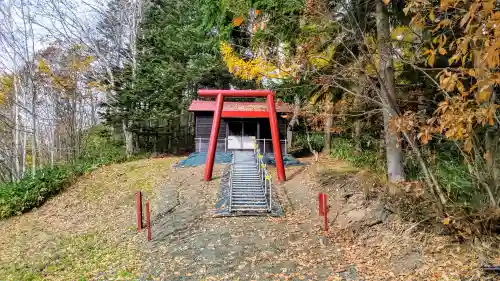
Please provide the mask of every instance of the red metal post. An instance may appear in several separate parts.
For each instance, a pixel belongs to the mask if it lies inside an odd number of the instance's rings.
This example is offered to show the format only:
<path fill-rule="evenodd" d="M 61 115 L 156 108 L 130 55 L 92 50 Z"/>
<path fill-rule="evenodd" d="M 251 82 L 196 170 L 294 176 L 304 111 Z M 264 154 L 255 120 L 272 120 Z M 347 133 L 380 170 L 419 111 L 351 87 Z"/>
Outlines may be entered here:
<path fill-rule="evenodd" d="M 147 232 L 147 238 L 149 242 L 151 239 L 151 230 L 150 217 L 150 213 L 149 202 L 150 201 L 146 200 L 146 214 Z"/>
<path fill-rule="evenodd" d="M 323 203 L 324 223 L 324 231 L 328 232 L 328 216 L 327 218 L 328 213 L 327 196 L 327 194 L 323 194 Z"/>
<path fill-rule="evenodd" d="M 141 231 L 142 225 L 142 200 L 141 191 L 138 191 L 136 194 L 137 212 L 137 227 L 139 232 Z"/>
<path fill-rule="evenodd" d="M 319 204 L 319 216 L 323 216 L 323 202 L 324 204 L 323 199 L 323 193 L 320 192 L 318 196 L 319 202 L 318 200 Z"/>
<path fill-rule="evenodd" d="M 275 106 L 274 95 L 270 94 L 267 97 L 269 117 L 271 130 L 273 147 L 276 165 L 278 177 L 278 180 L 282 182 L 286 180 L 286 178 L 283 161 L 281 151 L 281 147 L 280 143 L 278 126 L 277 115 Z"/>
<path fill-rule="evenodd" d="M 212 175 L 215 155 L 219 131 L 222 112 L 223 106 L 223 95 L 218 93 L 216 100 L 216 108 L 214 112 L 214 116 L 212 126 L 208 150 L 206 159 L 206 163 L 204 177 L 204 181 L 209 181 L 212 179 Z"/>

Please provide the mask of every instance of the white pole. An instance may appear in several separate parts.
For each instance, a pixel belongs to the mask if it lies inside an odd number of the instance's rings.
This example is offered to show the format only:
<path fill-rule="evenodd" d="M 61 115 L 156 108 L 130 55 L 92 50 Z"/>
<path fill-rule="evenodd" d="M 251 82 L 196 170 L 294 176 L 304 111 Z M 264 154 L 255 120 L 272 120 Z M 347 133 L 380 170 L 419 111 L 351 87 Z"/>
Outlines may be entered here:
<path fill-rule="evenodd" d="M 264 154 L 266 154 L 266 140 L 264 137 L 263 142 L 264 149 L 262 150 L 264 150 Z"/>

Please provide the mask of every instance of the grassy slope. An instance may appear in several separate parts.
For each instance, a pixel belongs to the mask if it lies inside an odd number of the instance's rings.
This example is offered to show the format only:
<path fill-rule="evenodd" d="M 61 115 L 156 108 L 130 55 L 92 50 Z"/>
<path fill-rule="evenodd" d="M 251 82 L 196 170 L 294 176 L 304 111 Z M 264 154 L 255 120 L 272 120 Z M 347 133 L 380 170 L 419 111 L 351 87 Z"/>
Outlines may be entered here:
<path fill-rule="evenodd" d="M 134 193 L 138 190 L 143 190 L 146 197 L 153 192 L 153 186 L 168 175 L 171 164 L 179 159 L 166 157 L 165 159 L 149 159 L 107 166 L 80 178 L 77 183 L 49 201 L 42 207 L 29 213 L 0 222 L 0 280 L 86 280 L 91 278 L 106 279 L 128 279 L 139 275 L 140 255 L 134 240 L 140 238 L 135 231 L 135 201 Z"/>

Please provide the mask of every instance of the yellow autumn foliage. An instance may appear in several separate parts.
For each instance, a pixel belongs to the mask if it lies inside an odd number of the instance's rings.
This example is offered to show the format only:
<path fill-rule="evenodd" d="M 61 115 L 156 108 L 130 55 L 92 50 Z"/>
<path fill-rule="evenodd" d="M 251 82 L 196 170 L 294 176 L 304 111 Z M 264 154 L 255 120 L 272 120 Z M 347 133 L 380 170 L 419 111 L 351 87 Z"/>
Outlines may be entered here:
<path fill-rule="evenodd" d="M 397 26 L 392 30 L 391 35 L 392 39 L 397 40 L 409 41 L 413 41 L 414 40 L 416 36 L 414 32 L 414 31 L 411 30 L 409 26 Z"/>
<path fill-rule="evenodd" d="M 37 72 L 48 78 L 51 82 L 53 87 L 65 91 L 67 90 L 72 91 L 76 86 L 75 75 L 80 72 L 85 71 L 96 58 L 92 56 L 78 56 L 76 55 L 71 57 L 67 71 L 63 74 L 56 75 L 52 70 L 50 65 L 46 60 L 42 58 L 38 63 Z M 77 50 L 82 47 L 76 45 L 72 49 Z M 96 87 L 95 85 L 90 87 Z"/>
<path fill-rule="evenodd" d="M 13 86 L 13 76 L 11 75 L 5 75 L 0 77 L 0 104 L 4 104 L 7 98 L 7 97 Z"/>
<path fill-rule="evenodd" d="M 309 62 L 310 63 L 315 67 L 319 69 L 320 69 L 327 66 L 331 64 L 331 60 L 335 53 L 336 47 L 336 45 L 330 45 L 324 50 L 318 53 L 315 53 L 309 54 L 308 58 Z"/>
<path fill-rule="evenodd" d="M 272 64 L 259 57 L 253 59 L 245 60 L 241 58 L 236 54 L 231 46 L 226 42 L 221 42 L 220 46 L 220 50 L 224 61 L 230 72 L 237 77 L 244 80 L 254 80 L 260 83 L 263 78 L 284 78 L 284 75 L 280 75 L 278 68 Z"/>
<path fill-rule="evenodd" d="M 86 56 L 82 59 L 83 58 L 74 58 L 71 66 L 73 71 L 81 71 L 87 68 L 95 59 L 93 56 Z"/>
<path fill-rule="evenodd" d="M 47 62 L 42 58 L 39 63 L 38 66 L 38 72 L 48 75 L 51 75 L 51 71 L 49 66 Z"/>

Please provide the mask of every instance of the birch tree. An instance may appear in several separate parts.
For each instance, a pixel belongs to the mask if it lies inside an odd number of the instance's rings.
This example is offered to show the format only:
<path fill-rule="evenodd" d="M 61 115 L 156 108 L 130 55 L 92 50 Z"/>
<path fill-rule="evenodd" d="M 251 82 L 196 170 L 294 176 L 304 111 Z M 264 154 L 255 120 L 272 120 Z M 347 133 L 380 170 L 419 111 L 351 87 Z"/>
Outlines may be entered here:
<path fill-rule="evenodd" d="M 112 1 L 105 5 L 91 1 L 83 1 L 79 6 L 74 2 L 55 0 L 46 0 L 44 4 L 44 16 L 50 18 L 55 22 L 54 26 L 63 27 L 59 29 L 50 26 L 42 25 L 54 38 L 66 38 L 66 40 L 77 42 L 87 47 L 96 59 L 96 67 L 101 67 L 103 79 L 108 86 L 106 102 L 111 105 L 116 100 L 116 79 L 115 74 L 117 70 L 123 70 L 128 64 L 132 69 L 132 75 L 135 76 L 137 65 L 137 41 L 140 31 L 140 25 L 145 3 L 141 0 L 120 0 Z M 131 120 L 123 120 L 122 126 L 126 147 L 127 154 L 131 155 L 134 151 L 133 135 L 130 131 Z M 92 16 L 82 17 L 73 11 L 78 7 L 88 9 Z M 120 112 L 121 108 L 112 108 L 111 110 Z"/>

